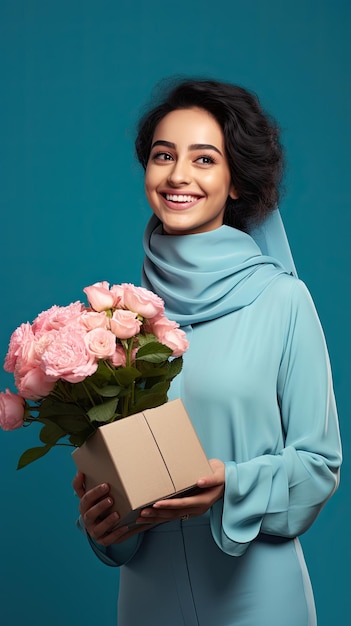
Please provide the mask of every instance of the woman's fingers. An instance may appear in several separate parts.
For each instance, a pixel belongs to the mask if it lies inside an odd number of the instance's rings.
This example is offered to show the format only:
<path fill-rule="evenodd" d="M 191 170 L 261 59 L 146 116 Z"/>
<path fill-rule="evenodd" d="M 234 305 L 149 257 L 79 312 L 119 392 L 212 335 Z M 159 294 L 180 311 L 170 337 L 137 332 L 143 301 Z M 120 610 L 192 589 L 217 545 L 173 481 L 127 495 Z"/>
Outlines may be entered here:
<path fill-rule="evenodd" d="M 89 530 L 90 527 L 99 523 L 108 516 L 111 512 L 111 508 L 113 504 L 113 499 L 109 496 L 98 501 L 94 504 L 85 506 L 82 498 L 80 511 L 85 526 Z M 119 518 L 117 515 L 117 519 Z"/>
<path fill-rule="evenodd" d="M 80 510 L 82 517 L 90 508 L 97 506 L 95 505 L 104 499 L 109 498 L 109 486 L 105 483 L 97 486 L 87 491 L 82 495 L 80 505 Z"/>
<path fill-rule="evenodd" d="M 201 477 L 196 484 L 201 488 L 208 488 L 217 486 L 224 485 L 225 479 L 225 467 L 223 462 L 218 459 L 211 459 L 209 462 L 213 472 L 213 474 L 205 477 Z"/>
<path fill-rule="evenodd" d="M 134 534 L 146 530 L 148 526 L 178 519 L 185 519 L 202 515 L 223 495 L 224 485 L 224 464 L 217 459 L 212 459 L 210 463 L 214 474 L 202 478 L 198 481 L 199 493 L 195 495 L 158 501 L 152 507 L 148 507 L 141 511 L 136 524 L 132 529 L 125 526 L 116 528 L 119 518 L 118 513 L 111 511 L 113 501 L 110 495 L 109 485 L 104 483 L 85 492 L 84 475 L 79 471 L 73 481 L 73 486 L 80 499 L 80 512 L 85 526 L 90 536 L 101 545 L 106 546 L 123 541 Z"/>
<path fill-rule="evenodd" d="M 139 520 L 146 519 L 152 523 L 159 523 L 162 521 L 168 521 L 178 519 L 187 518 L 187 516 L 193 517 L 202 515 L 208 511 L 214 503 L 222 497 L 224 488 L 224 482 L 218 477 L 215 481 L 215 485 L 207 488 L 204 483 L 201 486 L 201 491 L 196 495 L 179 498 L 174 498 L 157 501 L 152 507 L 148 507 L 143 510 L 140 515 Z"/>
<path fill-rule="evenodd" d="M 86 491 L 84 482 L 85 476 L 79 471 L 74 478 L 72 484 L 75 491 L 80 500 L 79 510 L 85 527 L 91 538 L 98 543 L 106 547 L 114 543 L 119 543 L 127 539 L 135 534 L 145 530 L 150 525 L 145 520 L 141 523 L 131 528 L 127 526 L 116 527 L 120 518 L 119 513 L 110 510 L 113 505 L 113 500 L 110 495 L 110 490 L 109 485 L 104 483 Z"/>
<path fill-rule="evenodd" d="M 112 512 L 101 520 L 96 521 L 92 524 L 86 523 L 84 519 L 85 526 L 89 534 L 94 540 L 103 545 L 108 545 L 112 543 L 111 538 L 111 534 L 115 529 L 116 525 L 119 520 L 119 516 L 117 512 Z"/>
<path fill-rule="evenodd" d="M 141 513 L 138 519 L 139 523 L 144 520 L 154 524 L 179 519 L 185 519 L 202 515 L 208 511 L 214 503 L 222 497 L 224 489 L 225 475 L 225 467 L 222 461 L 215 459 L 209 461 L 214 474 L 200 478 L 198 482 L 199 492 L 195 495 L 178 498 L 172 498 L 155 502 L 153 506 L 145 508 Z"/>
<path fill-rule="evenodd" d="M 77 472 L 77 473 L 74 478 L 72 484 L 73 488 L 76 493 L 76 495 L 80 498 L 84 495 L 85 491 L 84 480 L 84 474 L 81 472 Z"/>

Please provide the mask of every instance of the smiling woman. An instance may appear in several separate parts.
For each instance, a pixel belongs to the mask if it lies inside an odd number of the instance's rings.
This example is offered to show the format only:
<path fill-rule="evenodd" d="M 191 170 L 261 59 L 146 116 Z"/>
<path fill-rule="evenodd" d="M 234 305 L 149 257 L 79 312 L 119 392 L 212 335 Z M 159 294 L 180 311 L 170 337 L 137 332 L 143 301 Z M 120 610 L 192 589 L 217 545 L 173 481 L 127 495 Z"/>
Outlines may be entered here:
<path fill-rule="evenodd" d="M 224 135 L 216 119 L 204 109 L 193 108 L 176 110 L 166 115 L 156 127 L 145 176 L 145 188 L 148 201 L 155 214 L 162 221 L 165 234 L 194 234 L 214 229 L 223 224 L 223 218 L 228 197 L 237 198 L 237 193 L 231 181 L 231 175 L 225 151 Z"/>
<path fill-rule="evenodd" d="M 146 170 L 149 160 L 152 146 L 155 141 L 155 132 L 168 114 L 193 109 L 201 110 L 208 117 L 203 117 L 203 123 L 210 118 L 217 123 L 217 130 L 220 134 L 219 143 L 223 147 L 220 156 L 226 157 L 235 194 L 227 197 L 224 223 L 243 230 L 248 230 L 250 224 L 261 222 L 277 205 L 284 164 L 282 147 L 279 140 L 279 130 L 274 120 L 264 113 L 256 96 L 239 86 L 211 81 L 201 81 L 185 81 L 161 96 L 161 102 L 140 120 L 136 142 L 136 153 L 141 164 Z M 200 146 L 188 139 L 189 149 L 195 149 Z M 204 144 L 203 149 L 212 151 L 215 146 Z M 217 150 L 208 156 L 216 161 Z M 205 157 L 202 163 L 209 163 Z"/>
<path fill-rule="evenodd" d="M 98 557 L 106 564 L 121 567 L 117 626 L 139 626 L 140 622 L 160 626 L 316 626 L 313 594 L 298 536 L 307 530 L 338 486 L 341 451 L 336 410 L 326 344 L 312 300 L 304 284 L 297 277 L 276 206 L 282 172 L 282 151 L 276 124 L 263 112 L 256 97 L 242 88 L 212 81 L 183 81 L 141 120 L 136 145 L 138 157 L 145 170 L 145 190 L 153 215 L 145 229 L 143 284 L 163 298 L 168 318 L 180 324 L 190 341 L 181 373 L 172 383 L 168 399 L 181 397 L 211 463 L 212 476 L 198 476 L 198 494 L 159 501 L 141 511 L 135 529 L 116 526 L 108 484 L 86 491 L 82 474 L 78 474 L 73 483 L 80 500 L 80 526 Z M 270 242 L 279 253 L 270 256 Z"/>

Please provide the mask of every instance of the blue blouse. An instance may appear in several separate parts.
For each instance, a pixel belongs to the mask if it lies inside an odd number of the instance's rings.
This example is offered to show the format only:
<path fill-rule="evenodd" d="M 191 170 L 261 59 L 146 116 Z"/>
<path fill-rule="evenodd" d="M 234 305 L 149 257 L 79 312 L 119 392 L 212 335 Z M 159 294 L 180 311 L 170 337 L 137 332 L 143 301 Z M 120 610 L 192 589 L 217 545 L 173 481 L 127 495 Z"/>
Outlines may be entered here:
<path fill-rule="evenodd" d="M 191 348 L 185 353 L 183 371 L 172 383 L 169 399 L 181 397 L 209 458 L 219 458 L 225 463 L 226 477 L 224 497 L 207 514 L 213 539 L 223 553 L 233 556 L 242 556 L 252 541 L 262 533 L 289 538 L 299 535 L 307 530 L 338 485 L 341 449 L 330 367 L 325 340 L 314 306 L 306 286 L 273 258 L 261 254 L 259 247 L 249 235 L 225 225 L 209 232 L 181 237 L 164 235 L 156 218 L 151 218 L 144 239 L 145 259 L 142 284 L 164 298 L 167 315 L 178 322 L 187 333 Z M 106 549 L 93 544 L 93 549 L 103 561 L 111 565 L 118 565 L 130 561 L 148 532 Z"/>

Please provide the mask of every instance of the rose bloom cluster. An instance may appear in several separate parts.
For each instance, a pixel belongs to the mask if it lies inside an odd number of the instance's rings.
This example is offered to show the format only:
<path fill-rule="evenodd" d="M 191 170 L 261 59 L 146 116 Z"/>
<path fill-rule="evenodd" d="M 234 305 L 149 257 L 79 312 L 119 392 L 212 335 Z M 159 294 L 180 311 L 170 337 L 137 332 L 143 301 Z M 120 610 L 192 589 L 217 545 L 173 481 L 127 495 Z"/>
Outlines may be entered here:
<path fill-rule="evenodd" d="M 91 307 L 87 307 L 78 301 L 65 307 L 55 306 L 39 314 L 32 324 L 24 323 L 15 330 L 11 337 L 8 352 L 5 359 L 4 369 L 8 372 L 13 373 L 18 394 L 14 394 L 8 389 L 0 394 L 0 425 L 3 430 L 12 430 L 22 426 L 24 421 L 25 399 L 35 401 L 48 396 L 59 379 L 74 383 L 81 382 L 96 371 L 99 360 L 107 360 L 116 368 L 126 366 L 126 343 L 133 338 L 132 359 L 139 347 L 137 337 L 140 332 L 152 333 L 159 342 L 169 347 L 174 357 L 181 356 L 189 346 L 185 334 L 176 322 L 171 321 L 165 316 L 163 300 L 151 291 L 126 283 L 111 286 L 104 280 L 83 289 Z"/>

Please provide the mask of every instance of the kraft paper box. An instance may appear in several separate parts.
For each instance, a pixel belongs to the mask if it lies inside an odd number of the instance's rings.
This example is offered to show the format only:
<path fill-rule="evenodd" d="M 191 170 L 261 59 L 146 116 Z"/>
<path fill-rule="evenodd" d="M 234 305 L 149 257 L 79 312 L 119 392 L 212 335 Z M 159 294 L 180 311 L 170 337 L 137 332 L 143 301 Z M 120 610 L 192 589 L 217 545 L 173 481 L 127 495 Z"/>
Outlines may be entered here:
<path fill-rule="evenodd" d="M 173 497 L 179 494 L 186 495 L 196 491 L 196 482 L 201 476 L 210 475 L 212 471 L 189 417 L 181 400 L 177 399 L 152 409 L 141 412 L 100 427 L 90 439 L 72 453 L 73 458 L 77 466 L 85 475 L 86 488 L 89 489 L 105 481 L 111 486 L 111 494 L 115 503 L 113 509 L 119 512 L 120 518 L 118 525 L 132 525 L 142 508 L 152 504 L 157 500 Z"/>

